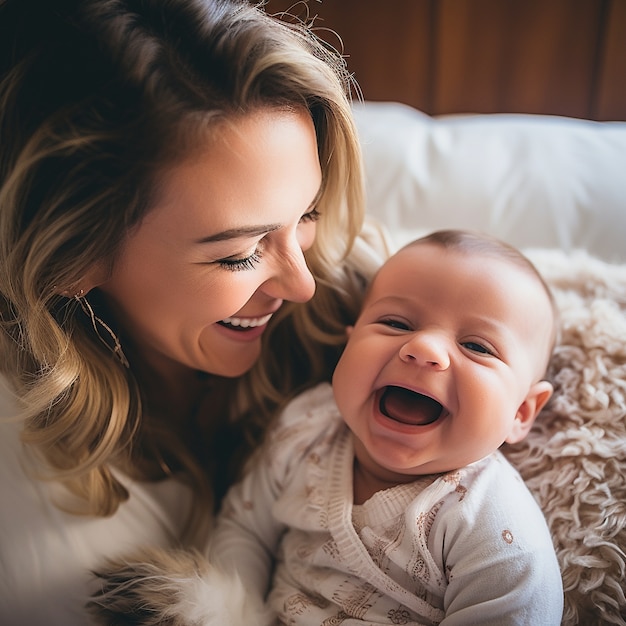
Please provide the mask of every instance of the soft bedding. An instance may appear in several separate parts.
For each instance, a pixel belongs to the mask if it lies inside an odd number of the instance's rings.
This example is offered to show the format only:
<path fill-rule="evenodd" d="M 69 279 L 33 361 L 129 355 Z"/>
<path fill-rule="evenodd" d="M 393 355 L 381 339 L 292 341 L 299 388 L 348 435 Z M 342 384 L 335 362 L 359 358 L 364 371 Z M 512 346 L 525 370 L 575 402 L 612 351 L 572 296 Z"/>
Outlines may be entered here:
<path fill-rule="evenodd" d="M 453 116 L 434 118 L 397 103 L 362 103 L 354 106 L 364 151 L 368 212 L 390 229 L 395 247 L 428 230 L 447 227 L 475 228 L 498 236 L 527 251 L 554 291 L 560 311 L 560 340 L 548 370 L 556 391 L 525 441 L 502 449 L 523 476 L 547 517 L 563 576 L 565 599 L 563 625 L 626 624 L 626 252 L 626 123 L 598 123 L 546 116 L 504 115 Z"/>
<path fill-rule="evenodd" d="M 527 251 L 554 291 L 560 311 L 561 338 L 550 365 L 549 375 L 555 387 L 555 393 L 524 442 L 504 448 L 505 454 L 518 469 L 538 501 L 547 519 L 561 568 L 565 597 L 563 625 L 626 624 L 625 580 L 626 574 L 626 265 L 611 265 L 581 252 L 568 254 L 557 250 Z"/>
<path fill-rule="evenodd" d="M 521 248 L 532 247 L 556 248 L 566 251 L 581 248 L 607 261 L 626 262 L 626 122 L 596 122 L 555 116 L 510 114 L 429 116 L 403 104 L 368 102 L 353 105 L 364 154 L 368 212 L 386 225 L 400 244 L 425 231 L 446 227 L 479 229 L 500 237 Z"/>

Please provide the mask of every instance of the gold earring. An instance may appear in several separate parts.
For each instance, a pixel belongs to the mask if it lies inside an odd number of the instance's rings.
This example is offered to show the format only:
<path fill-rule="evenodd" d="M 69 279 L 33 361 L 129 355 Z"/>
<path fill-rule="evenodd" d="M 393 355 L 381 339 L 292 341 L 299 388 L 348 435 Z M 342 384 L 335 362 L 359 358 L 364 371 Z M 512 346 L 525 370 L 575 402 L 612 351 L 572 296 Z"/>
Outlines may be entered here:
<path fill-rule="evenodd" d="M 79 304 L 84 313 L 90 318 L 94 330 L 97 336 L 100 340 L 118 359 L 124 367 L 129 368 L 129 363 L 123 351 L 120 341 L 113 331 L 102 319 L 95 315 L 94 311 L 84 294 L 84 290 L 80 289 L 73 297 Z M 98 326 L 102 327 L 106 332 L 113 342 L 113 346 L 101 336 Z"/>

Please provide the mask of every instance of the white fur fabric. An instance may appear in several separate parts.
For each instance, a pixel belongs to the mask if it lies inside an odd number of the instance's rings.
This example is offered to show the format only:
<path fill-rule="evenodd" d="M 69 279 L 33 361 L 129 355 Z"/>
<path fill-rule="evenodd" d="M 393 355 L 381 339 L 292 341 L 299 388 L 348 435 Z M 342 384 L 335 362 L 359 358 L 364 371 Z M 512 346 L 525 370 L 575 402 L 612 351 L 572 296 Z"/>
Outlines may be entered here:
<path fill-rule="evenodd" d="M 611 265 L 579 252 L 568 254 L 556 251 L 526 251 L 554 291 L 561 313 L 561 337 L 550 366 L 549 376 L 555 387 L 555 393 L 524 442 L 502 449 L 519 470 L 545 513 L 552 535 L 563 577 L 565 600 L 563 625 L 626 624 L 625 574 L 626 562 L 626 265 Z"/>
<path fill-rule="evenodd" d="M 94 623 L 103 626 L 267 626 L 274 622 L 271 612 L 264 606 L 262 598 L 254 596 L 245 589 L 239 577 L 211 566 L 201 554 L 195 551 L 147 548 L 127 557 L 106 562 L 98 573 L 101 587 L 86 606 Z"/>

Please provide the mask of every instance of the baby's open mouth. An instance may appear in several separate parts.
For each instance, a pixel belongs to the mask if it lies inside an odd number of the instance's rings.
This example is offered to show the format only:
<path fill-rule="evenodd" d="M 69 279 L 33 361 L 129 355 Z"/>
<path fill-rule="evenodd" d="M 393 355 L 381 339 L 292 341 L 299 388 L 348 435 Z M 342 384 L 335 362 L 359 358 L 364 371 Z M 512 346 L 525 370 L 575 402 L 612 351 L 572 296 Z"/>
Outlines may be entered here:
<path fill-rule="evenodd" d="M 432 398 L 405 388 L 394 386 L 387 386 L 380 395 L 379 406 L 380 411 L 387 417 L 403 424 L 418 426 L 432 424 L 442 415 L 444 408 L 441 404 Z"/>

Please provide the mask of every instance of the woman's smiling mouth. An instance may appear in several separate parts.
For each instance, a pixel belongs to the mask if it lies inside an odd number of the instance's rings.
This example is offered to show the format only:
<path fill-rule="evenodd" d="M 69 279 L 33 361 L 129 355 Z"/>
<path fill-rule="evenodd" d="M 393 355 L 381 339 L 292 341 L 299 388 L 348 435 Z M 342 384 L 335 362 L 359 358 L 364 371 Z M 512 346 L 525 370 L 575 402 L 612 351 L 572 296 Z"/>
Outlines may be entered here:
<path fill-rule="evenodd" d="M 232 317 L 226 318 L 217 323 L 234 330 L 244 331 L 261 326 L 267 325 L 273 314 L 271 313 L 264 316 L 255 318 L 246 318 Z"/>
<path fill-rule="evenodd" d="M 390 419 L 406 425 L 422 426 L 431 424 L 438 420 L 444 412 L 444 407 L 438 402 L 432 398 L 405 388 L 394 386 L 386 386 L 379 395 L 379 409 L 381 413 Z"/>

